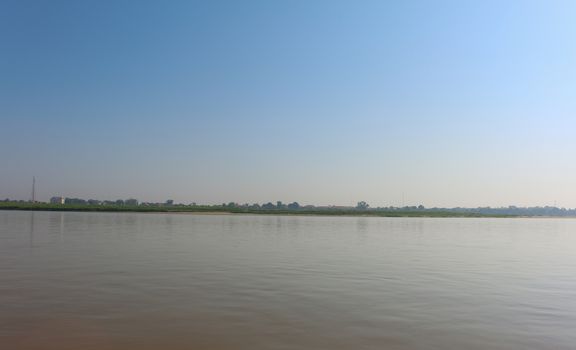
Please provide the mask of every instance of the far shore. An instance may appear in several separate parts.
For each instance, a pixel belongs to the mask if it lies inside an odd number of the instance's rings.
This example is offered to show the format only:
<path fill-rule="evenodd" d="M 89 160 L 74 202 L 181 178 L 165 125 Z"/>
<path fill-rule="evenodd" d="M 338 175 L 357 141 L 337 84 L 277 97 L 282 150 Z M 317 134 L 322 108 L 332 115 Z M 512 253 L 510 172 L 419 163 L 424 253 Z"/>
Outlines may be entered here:
<path fill-rule="evenodd" d="M 253 208 L 241 206 L 232 207 L 228 206 L 194 205 L 119 205 L 97 205 L 37 203 L 29 202 L 5 202 L 0 202 L 0 210 L 37 211 L 84 212 L 103 212 L 112 213 L 117 212 L 140 213 L 160 213 L 203 215 L 276 215 L 289 216 L 318 216 L 329 217 L 333 216 L 352 217 L 411 217 L 434 218 L 576 218 L 574 215 L 533 215 L 518 214 L 516 215 L 508 214 L 479 213 L 471 209 L 460 211 L 452 209 L 432 209 L 392 208 L 365 209 L 343 208 L 301 207 L 297 209 L 282 208 L 276 209 Z"/>
<path fill-rule="evenodd" d="M 362 210 L 346 209 L 265 209 L 232 208 L 213 206 L 184 206 L 180 205 L 168 206 L 118 206 L 96 205 L 65 205 L 42 203 L 18 202 L 0 202 L 0 210 L 39 211 L 84 212 L 108 212 L 159 213 L 185 214 L 206 215 L 233 215 L 237 214 L 250 215 L 329 216 L 364 217 L 419 217 L 442 218 L 501 218 L 520 217 L 512 215 L 490 215 L 466 212 L 467 213 L 427 210 L 384 210 L 366 209 Z"/>

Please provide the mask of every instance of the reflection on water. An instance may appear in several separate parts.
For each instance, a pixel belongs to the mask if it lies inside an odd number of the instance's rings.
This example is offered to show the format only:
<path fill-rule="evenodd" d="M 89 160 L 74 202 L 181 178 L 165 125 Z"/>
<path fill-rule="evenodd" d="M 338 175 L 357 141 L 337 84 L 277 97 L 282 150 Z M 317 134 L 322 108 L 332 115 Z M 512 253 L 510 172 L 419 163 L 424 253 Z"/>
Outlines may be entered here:
<path fill-rule="evenodd" d="M 576 339 L 573 330 L 576 326 L 576 237 L 576 219 L 483 219 L 353 218 L 112 213 L 0 212 L 0 345 L 8 349 L 413 349 L 573 349 Z"/>
<path fill-rule="evenodd" d="M 31 249 L 33 247 L 34 239 L 34 221 L 35 223 L 34 217 L 35 213 L 36 212 L 32 211 L 30 213 L 30 234 L 30 245 Z"/>

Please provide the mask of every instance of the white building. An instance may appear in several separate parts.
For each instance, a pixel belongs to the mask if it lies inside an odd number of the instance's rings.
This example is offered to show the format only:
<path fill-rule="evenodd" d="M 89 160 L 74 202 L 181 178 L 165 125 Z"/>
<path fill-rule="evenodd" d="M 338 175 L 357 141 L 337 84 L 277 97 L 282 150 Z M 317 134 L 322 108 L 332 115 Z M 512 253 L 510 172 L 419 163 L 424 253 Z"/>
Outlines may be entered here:
<path fill-rule="evenodd" d="M 56 196 L 51 198 L 50 201 L 51 204 L 58 204 L 62 205 L 66 202 L 65 201 L 64 197 L 60 197 Z"/>

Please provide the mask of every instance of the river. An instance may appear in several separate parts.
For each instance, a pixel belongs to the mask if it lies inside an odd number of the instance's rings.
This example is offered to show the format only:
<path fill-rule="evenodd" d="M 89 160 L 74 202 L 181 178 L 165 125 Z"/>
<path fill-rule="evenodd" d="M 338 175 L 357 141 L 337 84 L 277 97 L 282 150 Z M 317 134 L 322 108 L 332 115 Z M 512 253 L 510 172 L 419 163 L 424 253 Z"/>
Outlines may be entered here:
<path fill-rule="evenodd" d="M 408 218 L 106 213 L 0 211 L 0 342 L 2 349 L 92 349 L 96 350 L 199 349 L 304 349 L 481 350 L 572 349 L 576 348 L 576 219 Z"/>

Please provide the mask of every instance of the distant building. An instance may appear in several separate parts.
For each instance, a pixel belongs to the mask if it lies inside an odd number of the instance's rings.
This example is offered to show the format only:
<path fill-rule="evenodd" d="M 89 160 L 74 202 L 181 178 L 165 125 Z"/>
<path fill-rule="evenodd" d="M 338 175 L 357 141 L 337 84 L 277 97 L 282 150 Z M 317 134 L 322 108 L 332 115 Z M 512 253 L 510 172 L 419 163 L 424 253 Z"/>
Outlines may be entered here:
<path fill-rule="evenodd" d="M 57 204 L 62 205 L 66 202 L 65 201 L 64 197 L 57 196 L 50 198 L 50 203 L 53 204 Z"/>

